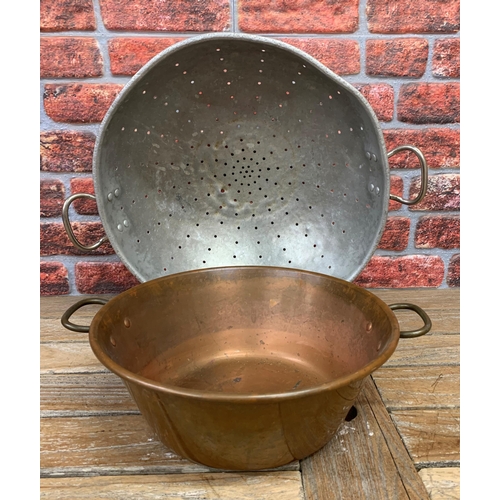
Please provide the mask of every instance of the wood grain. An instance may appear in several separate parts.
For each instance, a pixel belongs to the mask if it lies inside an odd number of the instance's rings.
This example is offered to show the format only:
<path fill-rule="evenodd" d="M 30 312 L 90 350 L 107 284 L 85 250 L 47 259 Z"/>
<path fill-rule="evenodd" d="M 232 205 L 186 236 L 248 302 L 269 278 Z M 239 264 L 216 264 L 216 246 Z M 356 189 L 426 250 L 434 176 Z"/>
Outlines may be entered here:
<path fill-rule="evenodd" d="M 56 342 L 88 342 L 88 333 L 79 333 L 70 331 L 63 327 L 59 318 L 40 318 L 40 336 L 41 343 Z M 81 322 L 82 325 L 87 325 L 91 322 L 89 318 L 86 322 Z"/>
<path fill-rule="evenodd" d="M 452 467 L 450 468 L 430 468 L 420 470 L 419 474 L 430 495 L 431 500 L 460 500 L 460 468 L 456 467 Z"/>
<path fill-rule="evenodd" d="M 458 366 L 460 363 L 460 335 L 436 335 L 428 334 L 423 336 L 411 339 L 400 339 L 396 350 L 384 366 L 401 366 L 433 365 L 446 366 Z"/>
<path fill-rule="evenodd" d="M 105 416 L 101 415 L 86 417 L 58 417 L 41 419 L 40 430 L 40 463 L 42 476 L 77 476 L 113 474 L 143 474 L 166 473 L 202 472 L 214 471 L 213 469 L 193 463 L 178 456 L 157 440 L 141 415 L 125 415 Z M 298 470 L 298 462 L 294 462 L 278 470 Z"/>
<path fill-rule="evenodd" d="M 393 411 L 391 416 L 413 460 L 418 467 L 437 464 L 444 466 L 456 465 L 460 459 L 460 409 L 411 410 Z"/>
<path fill-rule="evenodd" d="M 40 344 L 40 374 L 71 373 L 79 373 L 102 372 L 108 371 L 97 359 L 93 353 L 88 342 L 73 342 L 71 343 L 56 342 L 52 343 Z"/>
<path fill-rule="evenodd" d="M 75 499 L 88 500 L 121 500 L 125 498 L 129 500 L 172 499 L 187 498 L 192 500 L 263 500 L 271 498 L 275 500 L 304 500 L 300 472 L 284 471 L 282 472 L 254 473 L 226 473 L 182 474 L 142 476 L 98 477 L 54 479 L 50 478 L 41 480 L 41 498 L 56 500 L 71 500 Z"/>
<path fill-rule="evenodd" d="M 68 308 L 84 298 L 94 297 L 98 295 L 83 295 L 73 296 L 66 295 L 64 296 L 44 296 L 40 297 L 40 318 L 55 318 L 60 319 L 63 314 Z M 93 317 L 100 307 L 101 306 L 92 304 L 83 307 L 72 316 L 72 321 L 78 322 L 78 318 L 87 319 Z M 104 294 L 98 296 L 99 298 L 108 299 L 108 300 L 116 295 Z"/>
<path fill-rule="evenodd" d="M 409 456 L 396 433 L 389 435 L 382 429 L 391 424 L 389 415 L 380 411 L 383 405 L 371 379 L 368 379 L 362 392 L 355 405 L 358 412 L 357 417 L 349 422 L 344 422 L 330 443 L 313 455 L 301 461 L 304 490 L 307 498 L 322 500 L 367 500 L 392 498 L 421 500 L 427 498 L 426 491 Z M 373 410 L 374 398 L 378 399 L 377 416 Z M 386 420 L 385 424 L 380 425 L 379 420 Z M 396 439 L 394 443 L 388 444 L 390 439 Z"/>
<path fill-rule="evenodd" d="M 376 295 L 388 304 L 403 302 L 408 302 L 418 305 L 426 311 L 455 310 L 460 310 L 460 289 L 443 289 L 421 288 L 409 288 L 405 289 L 367 289 L 372 293 Z"/>
<path fill-rule="evenodd" d="M 419 367 L 390 367 L 384 366 L 373 373 L 373 378 L 385 405 L 388 410 L 400 409 L 451 408 L 459 406 L 460 390 L 460 366 L 430 366 L 423 369 Z"/>
<path fill-rule="evenodd" d="M 432 323 L 431 330 L 431 335 L 450 334 L 455 334 L 459 332 L 460 310 L 426 310 Z M 395 313 L 399 323 L 400 331 L 407 331 L 415 329 L 423 325 L 423 321 L 416 317 L 415 313 L 411 313 L 400 311 L 396 311 Z"/>
<path fill-rule="evenodd" d="M 428 335 L 415 339 L 401 339 L 393 356 L 368 379 L 356 404 L 358 415 L 354 420 L 344 423 L 330 443 L 317 453 L 302 461 L 302 471 L 298 462 L 274 470 L 251 473 L 222 472 L 192 463 L 174 454 L 155 438 L 120 379 L 102 366 L 93 354 L 88 343 L 88 335 L 69 331 L 60 324 L 60 317 L 80 296 L 41 297 L 40 320 L 40 408 L 41 412 L 40 447 L 41 498 L 60 499 L 146 499 L 150 498 L 237 499 L 379 500 L 391 498 L 421 500 L 457 499 L 460 495 L 460 421 L 460 334 L 460 289 L 372 289 L 385 303 L 408 302 L 421 306 L 431 317 L 434 326 Z M 421 321 L 413 312 L 396 311 L 401 330 L 409 330 L 420 325 Z M 77 312 L 71 320 L 79 324 L 89 324 L 100 306 L 90 305 Z"/>
<path fill-rule="evenodd" d="M 389 304 L 399 302 L 409 302 L 421 306 L 429 315 L 433 324 L 432 329 L 432 334 L 439 334 L 458 333 L 460 320 L 459 294 L 458 290 L 446 289 L 435 290 L 431 289 L 421 289 L 385 290 L 374 289 L 369 291 Z M 65 342 L 84 341 L 88 339 L 88 334 L 77 333 L 67 330 L 61 325 L 60 318 L 67 309 L 79 300 L 88 296 L 58 296 L 54 297 L 41 297 L 41 342 L 48 342 L 58 341 Z M 72 316 L 71 321 L 77 324 L 90 325 L 92 319 L 101 306 L 95 305 L 90 305 L 82 308 Z M 396 311 L 395 313 L 400 323 L 401 330 L 409 330 L 418 326 L 422 323 L 414 312 Z M 99 297 L 109 299 L 114 295 L 99 295 Z"/>
<path fill-rule="evenodd" d="M 371 376 L 364 385 L 364 393 L 372 411 L 376 419 L 395 464 L 409 498 L 413 500 L 422 500 L 427 498 L 427 492 L 420 478 L 417 474 L 417 470 L 393 422 L 391 417 L 386 408 Z"/>
<path fill-rule="evenodd" d="M 88 341 L 88 334 L 75 332 L 66 329 L 61 323 L 61 318 L 68 308 L 84 298 L 88 298 L 90 296 L 57 296 L 53 297 L 40 297 L 40 324 L 41 342 L 81 342 Z M 101 307 L 100 305 L 91 304 L 81 308 L 71 316 L 71 320 L 74 324 L 86 326 L 90 326 L 92 319 Z M 112 298 L 112 295 L 99 295 L 99 298 L 108 299 Z"/>
<path fill-rule="evenodd" d="M 83 416 L 128 413 L 139 413 L 136 405 L 120 378 L 112 372 L 89 374 L 85 373 L 73 374 L 46 374 L 40 376 L 40 408 L 42 417 L 67 416 Z"/>

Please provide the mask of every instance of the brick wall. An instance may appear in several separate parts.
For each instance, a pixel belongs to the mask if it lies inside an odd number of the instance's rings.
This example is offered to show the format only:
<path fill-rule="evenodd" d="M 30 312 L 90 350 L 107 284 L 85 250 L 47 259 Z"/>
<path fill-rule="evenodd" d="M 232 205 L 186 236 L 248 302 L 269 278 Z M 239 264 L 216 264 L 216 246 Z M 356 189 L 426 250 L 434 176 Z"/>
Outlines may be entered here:
<path fill-rule="evenodd" d="M 42 103 L 40 141 L 40 295 L 113 293 L 122 291 L 137 283 L 107 244 L 90 254 L 82 254 L 68 241 L 61 219 L 63 201 L 74 192 L 92 192 L 92 154 L 100 122 L 116 95 L 133 74 L 153 56 L 173 44 L 197 33 L 229 31 L 261 34 L 283 40 L 309 53 L 360 90 L 375 110 L 384 133 L 387 149 L 406 143 L 416 145 L 424 152 L 430 168 L 429 188 L 426 198 L 416 206 L 409 207 L 391 202 L 386 229 L 376 253 L 355 282 L 366 287 L 456 287 L 460 285 L 460 211 L 459 83 L 460 71 L 459 0 L 201 0 L 40 0 L 40 70 Z M 391 192 L 409 197 L 418 190 L 418 164 L 411 156 L 397 155 L 391 159 Z M 104 234 L 95 203 L 83 202 L 72 207 L 75 231 L 82 242 L 93 242 Z"/>

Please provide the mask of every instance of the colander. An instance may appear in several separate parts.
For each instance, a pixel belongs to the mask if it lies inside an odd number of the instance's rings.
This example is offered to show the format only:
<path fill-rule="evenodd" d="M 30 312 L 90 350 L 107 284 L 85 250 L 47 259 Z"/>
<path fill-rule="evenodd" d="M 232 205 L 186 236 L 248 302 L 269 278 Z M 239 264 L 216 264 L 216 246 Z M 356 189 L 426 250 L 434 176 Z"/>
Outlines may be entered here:
<path fill-rule="evenodd" d="M 387 154 L 381 129 L 370 105 L 354 87 L 307 54 L 283 42 L 260 36 L 230 33 L 198 35 L 170 47 L 151 60 L 125 86 L 108 111 L 102 123 L 94 152 L 93 173 L 95 196 L 82 192 L 66 199 L 63 209 L 63 221 L 70 240 L 82 251 L 91 251 L 108 238 L 118 257 L 141 282 L 193 269 L 259 265 L 301 269 L 352 280 L 361 272 L 376 249 L 385 226 L 390 198 L 411 206 L 421 200 L 427 189 L 427 164 L 418 147 L 403 145 Z M 420 194 L 410 201 L 390 194 L 389 157 L 405 149 L 417 154 L 421 169 Z M 94 198 L 107 236 L 91 246 L 81 245 L 71 229 L 68 207 L 78 198 Z"/>

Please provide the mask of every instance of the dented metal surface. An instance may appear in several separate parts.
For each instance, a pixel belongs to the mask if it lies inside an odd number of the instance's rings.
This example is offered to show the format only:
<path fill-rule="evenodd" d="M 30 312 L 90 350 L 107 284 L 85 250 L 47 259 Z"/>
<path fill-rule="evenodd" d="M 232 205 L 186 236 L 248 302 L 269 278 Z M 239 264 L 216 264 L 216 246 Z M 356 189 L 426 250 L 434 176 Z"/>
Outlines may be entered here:
<path fill-rule="evenodd" d="M 93 173 L 97 205 L 107 237 L 121 260 L 140 281 L 188 270 L 222 266 L 265 265 L 309 270 L 353 281 L 376 250 L 386 222 L 390 196 L 388 159 L 396 150 L 387 153 L 378 120 L 368 102 L 354 87 L 307 54 L 281 41 L 247 34 L 219 33 L 193 37 L 170 47 L 147 63 L 125 86 L 103 120 L 95 149 Z M 427 173 L 425 159 L 417 148 L 403 146 L 418 155 L 422 168 L 422 196 L 425 192 Z M 66 201 L 65 226 L 74 244 L 67 211 L 73 199 Z M 101 243 L 79 248 L 86 252 Z M 409 204 L 416 201 L 397 200 Z"/>
<path fill-rule="evenodd" d="M 101 363 L 123 380 L 142 414 L 161 441 L 178 454 L 197 463 L 220 469 L 253 470 L 276 467 L 307 456 L 318 450 L 330 440 L 346 417 L 366 377 L 390 358 L 401 336 L 413 337 L 416 332 L 400 332 L 398 321 L 390 307 L 373 294 L 349 282 L 320 274 L 291 269 L 256 266 L 220 268 L 192 271 L 155 279 L 136 286 L 113 298 L 100 309 L 87 329 L 92 350 Z M 63 325 L 72 330 L 81 331 L 69 321 L 71 314 L 91 299 L 84 299 L 69 309 L 62 319 Z M 417 311 L 427 325 L 418 334 L 425 334 L 431 327 L 429 318 Z"/>

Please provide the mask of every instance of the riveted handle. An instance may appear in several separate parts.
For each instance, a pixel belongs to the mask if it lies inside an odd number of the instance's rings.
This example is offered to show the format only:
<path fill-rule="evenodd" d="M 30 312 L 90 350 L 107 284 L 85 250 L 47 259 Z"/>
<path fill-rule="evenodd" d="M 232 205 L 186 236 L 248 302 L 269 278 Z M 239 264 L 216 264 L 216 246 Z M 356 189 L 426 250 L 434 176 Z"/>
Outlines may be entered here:
<path fill-rule="evenodd" d="M 104 305 L 109 301 L 106 299 L 94 297 L 95 298 L 86 298 L 81 300 L 73 305 L 62 315 L 61 320 L 61 324 L 67 329 L 71 331 L 82 333 L 88 333 L 90 330 L 90 326 L 77 325 L 69 321 L 70 317 L 78 310 L 85 305 L 96 304 Z"/>
<path fill-rule="evenodd" d="M 391 310 L 399 310 L 403 309 L 407 310 L 411 310 L 417 313 L 424 322 L 424 324 L 421 328 L 414 330 L 408 331 L 404 331 L 400 332 L 400 338 L 413 338 L 421 336 L 429 332 L 432 326 L 432 322 L 427 314 L 423 309 L 416 305 L 409 303 L 396 303 L 389 306 Z"/>
<path fill-rule="evenodd" d="M 71 224 L 69 218 L 69 207 L 76 199 L 83 198 L 95 200 L 95 196 L 87 193 L 78 193 L 71 196 L 65 200 L 62 211 L 62 218 L 65 230 L 69 238 L 76 248 L 84 252 L 88 252 L 96 249 L 109 239 L 105 236 L 95 243 L 91 245 L 86 246 L 79 242 L 74 233 L 72 229 Z"/>
<path fill-rule="evenodd" d="M 428 179 L 428 168 L 427 163 L 423 154 L 421 150 L 415 146 L 407 145 L 403 145 L 394 149 L 387 154 L 388 159 L 389 158 L 398 153 L 407 150 L 413 152 L 417 157 L 419 161 L 421 170 L 421 179 L 420 192 L 414 199 L 410 200 L 406 200 L 396 195 L 390 195 L 390 199 L 401 203 L 407 205 L 413 205 L 417 203 L 422 200 L 425 195 L 427 191 Z"/>

